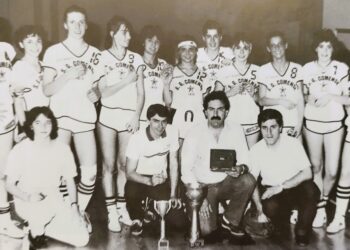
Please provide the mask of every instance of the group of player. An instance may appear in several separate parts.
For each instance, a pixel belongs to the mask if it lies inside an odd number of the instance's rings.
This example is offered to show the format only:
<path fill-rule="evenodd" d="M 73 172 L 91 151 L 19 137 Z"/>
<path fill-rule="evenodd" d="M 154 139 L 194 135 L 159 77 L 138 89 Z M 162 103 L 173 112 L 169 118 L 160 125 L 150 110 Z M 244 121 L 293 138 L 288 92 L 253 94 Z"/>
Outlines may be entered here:
<path fill-rule="evenodd" d="M 350 195 L 350 144 L 349 135 L 344 139 L 345 130 L 344 126 L 345 110 L 350 103 L 348 65 L 332 59 L 338 41 L 331 30 L 322 30 L 316 34 L 313 46 L 316 56 L 315 60 L 302 66 L 287 59 L 286 54 L 288 44 L 283 34 L 278 32 L 272 33 L 267 38 L 266 48 L 273 60 L 260 67 L 248 62 L 253 47 L 251 41 L 243 34 L 236 34 L 231 48 L 221 47 L 222 29 L 216 21 L 209 21 L 204 25 L 202 35 L 205 47 L 199 48 L 193 39 L 183 39 L 177 44 L 175 67 L 158 57 L 162 37 L 160 29 L 155 26 L 146 26 L 142 31 L 143 55 L 127 50 L 131 39 L 130 24 L 125 18 L 114 17 L 108 22 L 107 29 L 109 46 L 102 51 L 84 42 L 84 35 L 87 28 L 87 16 L 84 9 L 74 6 L 67 9 L 64 16 L 64 27 L 67 32 L 66 39 L 48 48 L 45 52 L 42 63 L 39 59 L 43 47 L 41 31 L 34 26 L 24 26 L 17 33 L 17 44 L 24 53 L 23 57 L 12 65 L 16 52 L 10 44 L 0 42 L 0 165 L 2 178 L 0 184 L 0 231 L 16 237 L 23 233 L 12 224 L 3 173 L 7 156 L 13 146 L 13 138 L 20 140 L 21 134 L 17 134 L 16 128 L 26 122 L 26 111 L 38 106 L 50 106 L 58 122 L 58 139 L 69 145 L 73 141 L 80 168 L 80 181 L 78 185 L 78 198 L 79 208 L 83 214 L 95 189 L 97 166 L 97 144 L 95 136 L 95 127 L 102 154 L 102 181 L 108 215 L 108 229 L 115 232 L 120 231 L 120 222 L 131 225 L 124 196 L 126 156 L 126 148 L 131 135 L 146 124 L 145 112 L 152 103 L 161 103 L 175 111 L 172 122 L 173 127 L 178 127 L 181 146 L 189 128 L 198 123 L 205 122 L 202 104 L 204 96 L 214 90 L 223 90 L 229 98 L 231 106 L 227 121 L 241 124 L 244 131 L 249 148 L 259 140 L 260 136 L 257 118 L 261 108 L 272 108 L 282 112 L 284 123 L 283 133 L 300 138 L 304 135 L 312 167 L 315 182 L 321 191 L 320 201 L 313 227 L 322 227 L 327 221 L 325 209 L 330 191 L 335 183 L 342 154 L 342 169 L 337 188 L 335 217 L 326 230 L 332 234 L 345 228 L 345 215 Z M 101 104 L 99 117 L 94 104 L 100 100 Z M 63 182 L 60 187 L 63 194 L 68 189 Z M 291 220 L 295 220 L 298 215 L 294 213 Z"/>

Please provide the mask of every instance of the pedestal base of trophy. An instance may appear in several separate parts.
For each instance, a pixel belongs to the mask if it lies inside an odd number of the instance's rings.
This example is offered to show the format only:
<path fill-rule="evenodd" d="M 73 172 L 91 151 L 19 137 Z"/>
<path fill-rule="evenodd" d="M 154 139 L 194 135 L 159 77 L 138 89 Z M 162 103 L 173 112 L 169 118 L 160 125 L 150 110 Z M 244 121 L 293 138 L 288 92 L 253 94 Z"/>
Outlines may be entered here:
<path fill-rule="evenodd" d="M 202 247 L 204 246 L 204 239 L 198 239 L 194 241 L 189 241 L 189 245 L 191 248 Z"/>
<path fill-rule="evenodd" d="M 169 250 L 169 241 L 165 239 L 160 239 L 158 242 L 158 250 Z"/>

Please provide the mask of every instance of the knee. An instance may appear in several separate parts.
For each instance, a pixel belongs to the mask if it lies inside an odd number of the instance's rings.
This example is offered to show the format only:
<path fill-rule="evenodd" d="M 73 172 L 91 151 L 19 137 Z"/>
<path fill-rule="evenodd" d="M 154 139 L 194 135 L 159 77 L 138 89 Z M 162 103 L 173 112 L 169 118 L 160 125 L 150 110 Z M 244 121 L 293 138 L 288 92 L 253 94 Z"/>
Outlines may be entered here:
<path fill-rule="evenodd" d="M 252 190 L 254 189 L 256 184 L 256 180 L 253 176 L 253 175 L 249 173 L 245 173 L 247 174 L 242 175 L 239 177 L 240 181 L 240 185 L 244 191 L 244 189 L 248 190 Z"/>
<path fill-rule="evenodd" d="M 312 170 L 314 174 L 319 174 L 321 172 L 322 168 L 322 161 L 320 159 L 310 158 L 310 160 L 312 164 Z"/>
<path fill-rule="evenodd" d="M 112 159 L 108 160 L 104 160 L 103 169 L 103 170 L 102 174 L 105 175 L 107 174 L 114 175 L 117 173 L 117 169 L 115 165 L 115 161 Z"/>
<path fill-rule="evenodd" d="M 325 179 L 326 177 L 329 181 L 333 181 L 332 182 L 336 180 L 337 175 L 337 171 L 326 171 L 325 174 Z"/>
<path fill-rule="evenodd" d="M 96 178 L 97 170 L 97 164 L 90 166 L 81 166 L 81 177 L 84 182 L 95 182 Z"/>
<path fill-rule="evenodd" d="M 126 168 L 126 159 L 121 159 L 124 157 L 118 157 L 117 164 L 118 170 L 125 172 Z"/>

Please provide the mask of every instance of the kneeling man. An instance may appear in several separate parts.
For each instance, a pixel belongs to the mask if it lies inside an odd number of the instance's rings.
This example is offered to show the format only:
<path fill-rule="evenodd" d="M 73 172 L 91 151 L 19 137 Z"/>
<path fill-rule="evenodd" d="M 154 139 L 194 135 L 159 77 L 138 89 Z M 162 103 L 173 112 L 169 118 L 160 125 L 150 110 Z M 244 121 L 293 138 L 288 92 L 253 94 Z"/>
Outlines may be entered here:
<path fill-rule="evenodd" d="M 312 228 L 312 223 L 316 213 L 316 208 L 319 195 L 319 191 L 312 179 L 311 165 L 302 145 L 297 139 L 282 134 L 283 122 L 282 116 L 279 111 L 272 109 L 266 109 L 259 114 L 258 119 L 258 124 L 262 132 L 263 139 L 253 146 L 250 152 L 251 164 L 251 171 L 256 178 L 260 175 L 263 192 L 260 198 L 256 189 L 254 199 L 258 211 L 263 218 L 265 214 L 271 219 L 273 224 L 287 223 L 291 209 L 297 206 L 299 216 L 295 229 L 295 235 L 297 244 L 302 246 L 308 244 L 310 235 Z"/>

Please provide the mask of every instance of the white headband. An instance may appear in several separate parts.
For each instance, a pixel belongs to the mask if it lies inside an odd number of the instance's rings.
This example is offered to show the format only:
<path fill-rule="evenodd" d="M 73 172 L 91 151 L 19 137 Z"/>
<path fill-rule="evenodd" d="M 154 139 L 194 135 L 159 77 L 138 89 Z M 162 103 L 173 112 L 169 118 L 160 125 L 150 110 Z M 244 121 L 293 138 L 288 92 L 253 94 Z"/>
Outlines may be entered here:
<path fill-rule="evenodd" d="M 187 46 L 193 47 L 197 48 L 197 45 L 194 41 L 188 40 L 187 41 L 183 41 L 178 44 L 178 48 L 184 47 Z"/>

